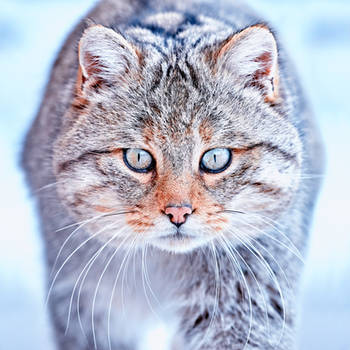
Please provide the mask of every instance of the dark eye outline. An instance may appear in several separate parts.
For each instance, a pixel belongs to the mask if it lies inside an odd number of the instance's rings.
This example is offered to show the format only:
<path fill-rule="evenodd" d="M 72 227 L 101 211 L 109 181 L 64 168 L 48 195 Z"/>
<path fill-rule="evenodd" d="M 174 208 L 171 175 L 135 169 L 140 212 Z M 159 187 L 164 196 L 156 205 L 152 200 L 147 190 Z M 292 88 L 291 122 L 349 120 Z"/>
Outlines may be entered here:
<path fill-rule="evenodd" d="M 151 153 L 145 150 L 140 148 L 140 150 L 141 150 L 148 153 L 150 156 L 152 160 L 150 164 L 147 168 L 143 169 L 134 168 L 128 161 L 126 155 L 126 154 L 129 149 L 123 149 L 123 160 L 126 166 L 131 170 L 138 173 L 147 173 L 151 171 L 155 168 L 155 161 Z"/>
<path fill-rule="evenodd" d="M 229 151 L 229 158 L 225 165 L 221 168 L 215 170 L 207 168 L 203 163 L 203 159 L 204 155 L 211 151 L 221 147 L 215 147 L 217 148 L 210 149 L 203 153 L 203 154 L 200 161 L 200 170 L 205 171 L 203 172 L 215 174 L 223 172 L 225 170 L 231 165 L 232 161 L 232 150 L 228 148 L 223 148 Z"/>

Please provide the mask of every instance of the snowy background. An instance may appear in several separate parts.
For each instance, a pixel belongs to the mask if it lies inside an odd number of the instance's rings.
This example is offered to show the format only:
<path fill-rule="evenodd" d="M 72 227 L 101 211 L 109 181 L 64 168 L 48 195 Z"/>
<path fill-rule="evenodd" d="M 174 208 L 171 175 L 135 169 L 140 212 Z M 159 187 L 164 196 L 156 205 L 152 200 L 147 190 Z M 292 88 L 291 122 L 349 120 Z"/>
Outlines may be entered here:
<path fill-rule="evenodd" d="M 297 67 L 306 91 L 312 103 L 326 145 L 327 161 L 326 177 L 316 210 L 302 291 L 302 308 L 300 317 L 299 346 L 301 350 L 350 350 L 350 226 L 349 221 L 350 201 L 349 181 L 350 177 L 350 36 L 350 0 L 282 0 L 250 0 L 249 3 L 263 14 L 278 30 Z M 28 196 L 18 164 L 18 156 L 24 134 L 37 110 L 51 64 L 65 36 L 77 20 L 93 4 L 94 0 L 0 0 L 0 157 L 1 161 L 0 202 L 1 227 L 0 236 L 0 350 L 51 350 L 50 332 L 48 328 L 43 305 L 44 296 L 42 246 L 32 204 Z M 159 348 L 150 344 L 152 350 Z"/>

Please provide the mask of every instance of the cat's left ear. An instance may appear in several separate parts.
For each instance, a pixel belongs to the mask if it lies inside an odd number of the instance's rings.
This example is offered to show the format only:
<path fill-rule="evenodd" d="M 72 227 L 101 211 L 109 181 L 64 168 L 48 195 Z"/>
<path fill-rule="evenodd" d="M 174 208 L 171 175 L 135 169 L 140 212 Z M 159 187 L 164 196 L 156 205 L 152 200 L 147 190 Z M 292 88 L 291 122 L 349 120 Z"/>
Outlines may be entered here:
<path fill-rule="evenodd" d="M 77 86 L 78 90 L 82 90 L 86 82 L 89 81 L 93 84 L 100 85 L 104 83 L 111 84 L 125 84 L 128 78 L 132 78 L 133 73 L 138 71 L 141 58 L 140 52 L 120 34 L 113 30 L 99 25 L 93 25 L 85 30 L 79 44 L 79 68 Z"/>
<path fill-rule="evenodd" d="M 278 69 L 278 53 L 276 41 L 273 34 L 267 26 L 259 24 L 247 28 L 229 38 L 220 44 L 219 48 L 211 55 L 210 59 L 215 66 L 215 70 L 230 74 L 234 79 L 238 79 L 247 86 L 254 86 L 261 90 L 265 98 L 265 101 L 272 102 L 276 102 L 278 95 L 279 82 Z"/>

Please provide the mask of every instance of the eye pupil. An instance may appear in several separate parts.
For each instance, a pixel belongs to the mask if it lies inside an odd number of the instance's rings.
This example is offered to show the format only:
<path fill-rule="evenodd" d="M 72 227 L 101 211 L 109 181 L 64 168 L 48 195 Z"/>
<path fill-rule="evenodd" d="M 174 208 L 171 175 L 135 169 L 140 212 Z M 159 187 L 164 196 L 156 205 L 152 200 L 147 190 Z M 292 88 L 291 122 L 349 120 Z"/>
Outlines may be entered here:
<path fill-rule="evenodd" d="M 154 168 L 155 162 L 151 154 L 148 152 L 142 149 L 132 148 L 128 149 L 123 150 L 123 159 L 128 168 L 136 172 L 140 172 L 143 173 L 151 171 Z"/>
<path fill-rule="evenodd" d="M 228 168 L 231 163 L 232 157 L 232 152 L 230 149 L 222 148 L 216 148 L 208 151 L 203 154 L 200 164 L 200 169 L 205 172 L 210 173 L 219 173 L 223 171 Z"/>

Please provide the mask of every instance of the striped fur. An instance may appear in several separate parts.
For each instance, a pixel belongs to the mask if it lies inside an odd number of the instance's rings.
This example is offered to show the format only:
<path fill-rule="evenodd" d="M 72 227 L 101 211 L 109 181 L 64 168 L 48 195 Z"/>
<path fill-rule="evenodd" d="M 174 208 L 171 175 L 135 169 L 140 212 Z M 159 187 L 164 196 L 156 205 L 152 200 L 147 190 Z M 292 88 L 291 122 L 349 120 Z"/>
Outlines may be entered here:
<path fill-rule="evenodd" d="M 173 325 L 176 333 L 172 346 L 187 350 L 202 349 L 293 349 L 295 345 L 295 309 L 302 255 L 307 241 L 308 227 L 318 183 L 304 178 L 304 174 L 318 173 L 321 168 L 318 139 L 311 116 L 283 49 L 268 26 L 242 4 L 214 4 L 196 1 L 158 2 L 102 0 L 88 16 L 95 24 L 87 26 L 81 22 L 68 39 L 56 61 L 40 111 L 26 139 L 23 162 L 31 188 L 37 195 L 47 249 L 48 267 L 49 302 L 59 349 L 140 349 L 143 331 L 156 312 L 162 321 Z M 232 164 L 219 174 L 204 173 L 199 166 L 203 152 L 218 147 L 232 150 Z M 138 148 L 147 150 L 155 160 L 155 168 L 147 173 L 137 173 L 124 164 L 123 149 Z M 190 205 L 193 212 L 179 230 L 170 221 L 164 210 L 169 205 Z M 145 277 L 145 257 L 148 271 Z"/>

